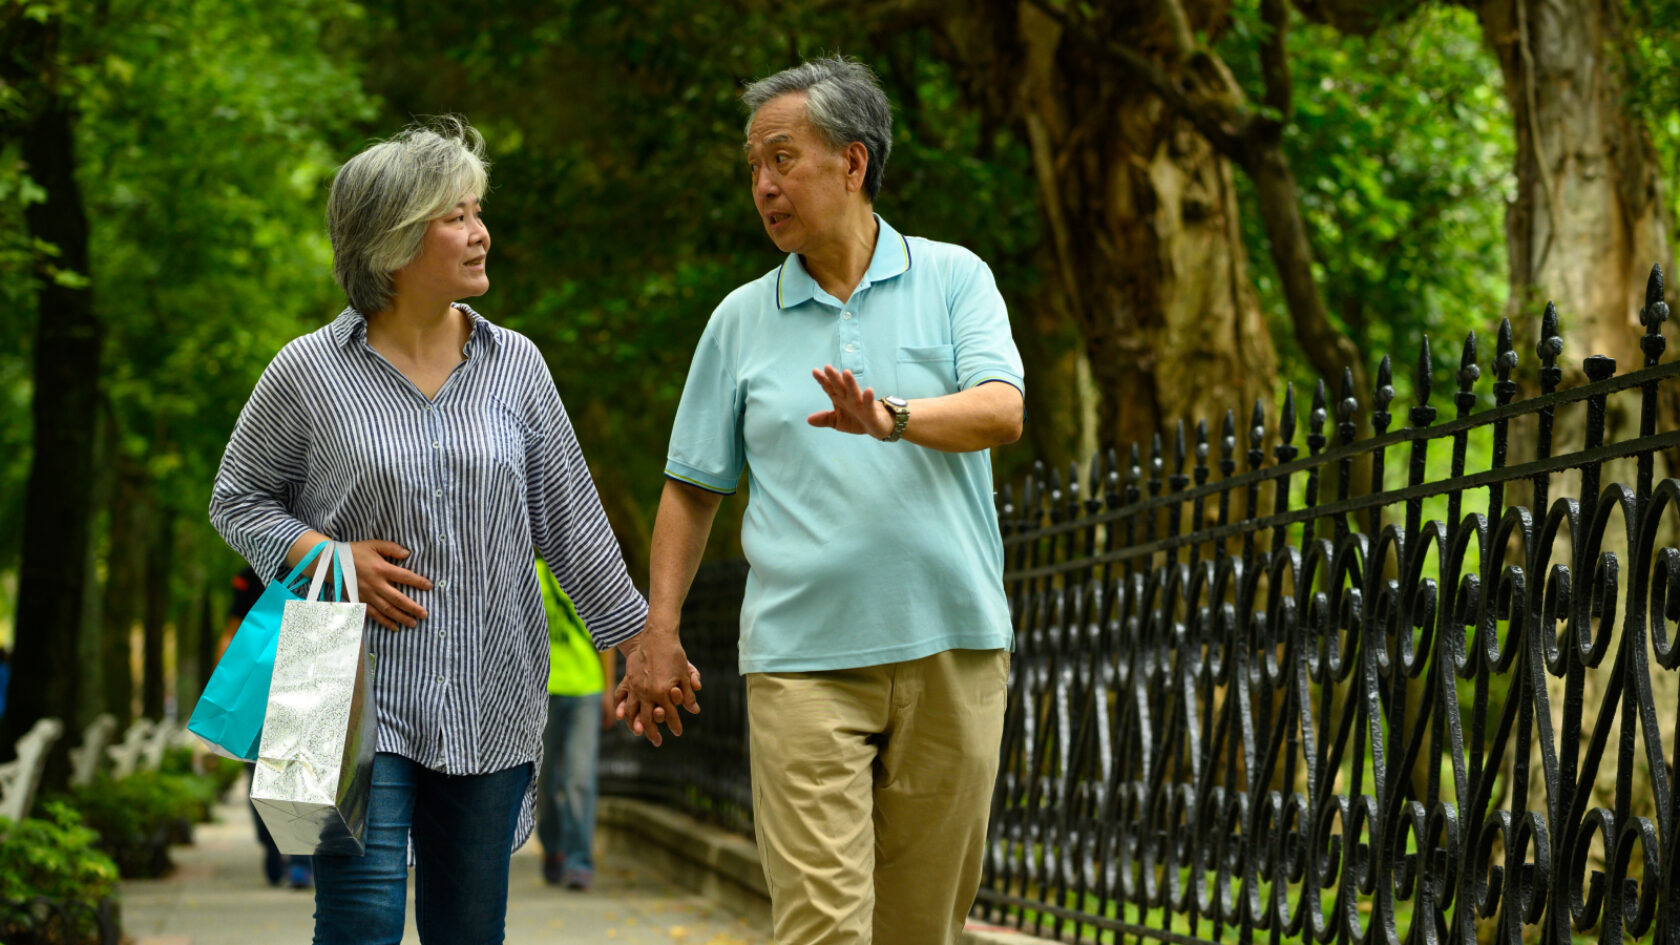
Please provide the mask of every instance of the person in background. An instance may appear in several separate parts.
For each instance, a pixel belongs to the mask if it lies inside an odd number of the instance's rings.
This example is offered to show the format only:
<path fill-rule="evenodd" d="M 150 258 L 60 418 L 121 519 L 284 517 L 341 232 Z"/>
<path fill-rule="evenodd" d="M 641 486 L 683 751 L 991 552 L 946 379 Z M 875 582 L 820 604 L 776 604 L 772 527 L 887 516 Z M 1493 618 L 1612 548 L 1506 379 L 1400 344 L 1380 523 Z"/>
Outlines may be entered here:
<path fill-rule="evenodd" d="M 9 686 L 10 669 L 9 652 L 4 645 L 0 645 L 0 718 L 4 717 L 7 693 Z"/>
<path fill-rule="evenodd" d="M 536 568 L 547 618 L 550 646 L 547 719 L 543 742 L 543 764 L 538 778 L 538 834 L 543 853 L 542 869 L 545 883 L 588 892 L 594 880 L 593 845 L 597 788 L 597 760 L 601 733 L 616 721 L 610 695 L 617 679 L 615 650 L 597 651 L 572 603 L 542 559 L 536 559 Z"/>
<path fill-rule="evenodd" d="M 263 872 L 270 886 L 278 886 L 284 879 L 293 889 L 308 889 L 313 887 L 313 874 L 310 858 L 306 856 L 288 857 L 281 853 L 254 805 L 250 805 L 258 840 L 264 849 Z M 248 565 L 232 579 L 233 597 L 218 648 L 218 661 L 228 647 L 244 618 L 259 600 L 263 592 L 263 583 L 254 569 Z M 247 762 L 247 789 L 256 766 Z"/>

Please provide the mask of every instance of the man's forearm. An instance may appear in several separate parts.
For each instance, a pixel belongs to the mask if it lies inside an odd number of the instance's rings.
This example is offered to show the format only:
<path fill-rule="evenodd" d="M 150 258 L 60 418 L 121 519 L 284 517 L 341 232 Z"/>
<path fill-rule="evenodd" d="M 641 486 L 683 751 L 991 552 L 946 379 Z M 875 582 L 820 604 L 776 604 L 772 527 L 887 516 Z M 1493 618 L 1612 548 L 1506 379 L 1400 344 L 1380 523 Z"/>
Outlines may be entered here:
<path fill-rule="evenodd" d="M 678 626 L 682 606 L 698 568 L 722 495 L 667 479 L 658 509 L 651 543 L 649 589 L 649 628 L 674 629 Z"/>
<path fill-rule="evenodd" d="M 1015 442 L 1022 433 L 1024 399 L 1017 388 L 1005 382 L 989 382 L 951 395 L 909 401 L 910 418 L 902 439 L 923 447 L 949 452 L 970 452 Z M 879 408 L 884 415 L 886 408 Z"/>

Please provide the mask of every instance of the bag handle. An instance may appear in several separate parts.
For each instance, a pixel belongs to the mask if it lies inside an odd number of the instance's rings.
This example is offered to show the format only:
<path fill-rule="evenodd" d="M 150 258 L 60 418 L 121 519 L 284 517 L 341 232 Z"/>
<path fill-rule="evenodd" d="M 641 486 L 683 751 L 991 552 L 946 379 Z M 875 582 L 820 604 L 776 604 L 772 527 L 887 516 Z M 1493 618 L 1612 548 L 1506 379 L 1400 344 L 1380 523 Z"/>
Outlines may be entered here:
<path fill-rule="evenodd" d="M 337 550 L 339 571 L 342 575 L 349 602 L 354 603 L 359 603 L 359 596 L 356 570 L 350 543 L 338 543 Z"/>
<path fill-rule="evenodd" d="M 289 589 L 299 578 L 323 550 L 333 543 L 331 541 L 323 540 L 315 545 L 300 561 L 284 579 L 282 585 Z"/>
<path fill-rule="evenodd" d="M 344 591 L 348 591 L 348 603 L 359 603 L 358 588 L 355 569 L 349 543 L 341 542 L 330 542 L 332 547 L 327 554 L 322 556 L 317 566 L 306 600 L 315 602 L 319 597 L 327 570 L 332 570 L 334 580 L 333 599 L 337 601 L 344 597 Z"/>

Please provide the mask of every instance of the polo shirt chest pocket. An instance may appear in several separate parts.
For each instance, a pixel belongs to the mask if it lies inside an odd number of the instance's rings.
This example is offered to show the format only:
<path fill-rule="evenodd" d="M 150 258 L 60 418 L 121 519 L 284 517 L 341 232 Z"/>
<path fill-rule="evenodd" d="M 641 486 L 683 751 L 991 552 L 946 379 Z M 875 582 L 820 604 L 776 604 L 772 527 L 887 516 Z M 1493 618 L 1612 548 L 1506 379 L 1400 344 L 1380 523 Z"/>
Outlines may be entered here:
<path fill-rule="evenodd" d="M 898 385 L 896 389 L 877 392 L 883 395 L 895 395 L 910 399 L 944 396 L 958 391 L 953 344 L 902 346 L 898 348 L 896 363 Z"/>

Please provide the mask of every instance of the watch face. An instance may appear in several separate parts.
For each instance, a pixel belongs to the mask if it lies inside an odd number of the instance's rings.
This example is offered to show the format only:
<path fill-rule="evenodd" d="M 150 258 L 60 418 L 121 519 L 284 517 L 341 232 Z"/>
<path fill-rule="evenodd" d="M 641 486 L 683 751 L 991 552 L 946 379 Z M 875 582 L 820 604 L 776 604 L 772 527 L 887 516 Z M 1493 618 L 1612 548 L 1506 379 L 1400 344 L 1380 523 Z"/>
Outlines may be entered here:
<path fill-rule="evenodd" d="M 889 396 L 884 398 L 884 402 L 895 409 L 902 408 L 907 406 L 907 400 L 901 397 L 895 396 Z"/>

